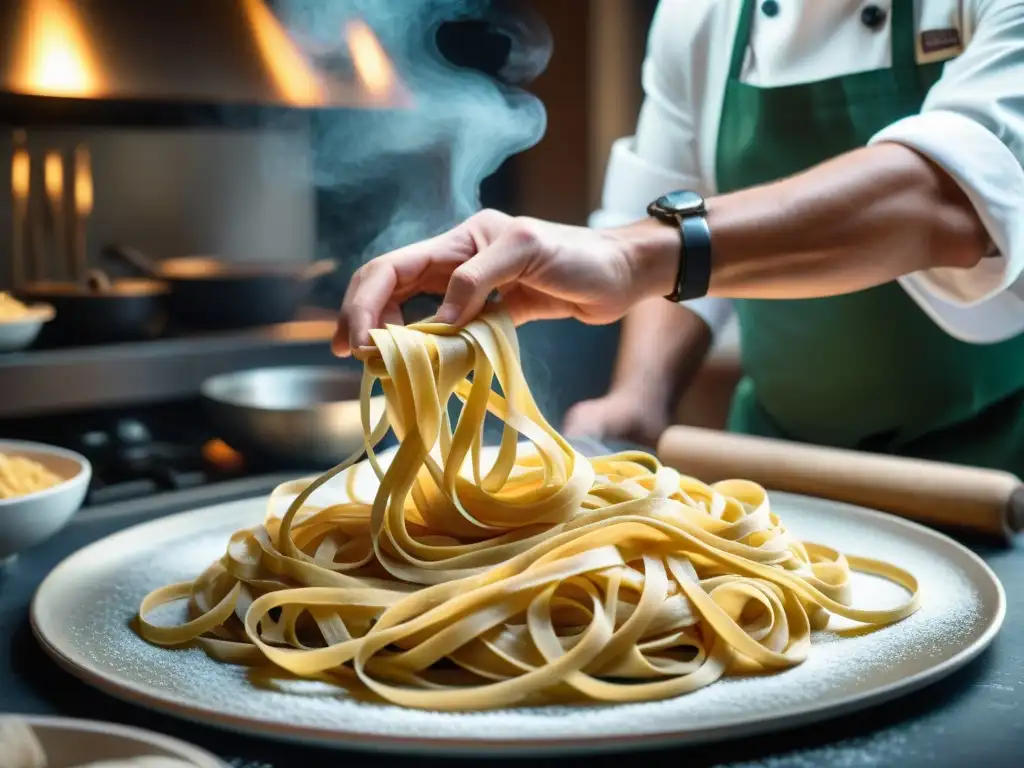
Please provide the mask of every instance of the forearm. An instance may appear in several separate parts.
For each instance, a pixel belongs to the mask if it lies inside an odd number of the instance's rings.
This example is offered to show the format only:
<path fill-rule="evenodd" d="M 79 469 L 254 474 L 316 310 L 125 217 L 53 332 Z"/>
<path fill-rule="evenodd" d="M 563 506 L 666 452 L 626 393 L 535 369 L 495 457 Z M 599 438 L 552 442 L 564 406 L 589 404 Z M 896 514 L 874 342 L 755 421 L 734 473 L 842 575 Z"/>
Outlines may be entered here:
<path fill-rule="evenodd" d="M 612 385 L 613 389 L 635 392 L 658 406 L 670 407 L 692 378 L 707 354 L 712 338 L 711 330 L 702 318 L 688 309 L 659 297 L 644 300 L 633 308 L 623 321 L 615 370 Z"/>
<path fill-rule="evenodd" d="M 776 182 L 712 198 L 707 204 L 714 253 L 710 295 L 737 298 L 807 298 L 849 293 L 891 281 L 906 274 L 933 267 L 972 267 L 984 256 L 989 239 L 971 204 L 948 174 L 917 153 L 898 144 L 881 144 L 846 154 L 797 175 Z M 633 264 L 642 275 L 646 296 L 666 293 L 675 280 L 671 249 L 678 249 L 678 239 L 656 232 L 656 224 L 639 224 L 631 236 L 635 244 Z"/>

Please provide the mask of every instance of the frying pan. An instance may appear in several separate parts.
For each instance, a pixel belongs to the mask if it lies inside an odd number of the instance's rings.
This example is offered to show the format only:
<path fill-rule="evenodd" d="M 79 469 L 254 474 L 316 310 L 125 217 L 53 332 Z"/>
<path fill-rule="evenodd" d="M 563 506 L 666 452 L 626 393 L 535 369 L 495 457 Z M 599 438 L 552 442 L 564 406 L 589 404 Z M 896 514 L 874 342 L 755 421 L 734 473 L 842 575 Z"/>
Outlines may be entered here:
<path fill-rule="evenodd" d="M 45 302 L 55 309 L 55 318 L 44 326 L 36 342 L 39 347 L 101 344 L 143 340 L 155 337 L 162 330 L 166 317 L 165 301 L 169 290 L 167 284 L 155 280 L 132 278 L 109 281 L 100 273 L 92 273 L 84 285 L 70 282 L 40 281 L 26 284 L 12 291 L 17 298 L 31 302 Z"/>
<path fill-rule="evenodd" d="M 171 323 L 182 328 L 202 330 L 227 330 L 275 324 L 292 321 L 306 299 L 314 279 L 334 271 L 337 265 L 331 260 L 323 260 L 306 265 L 291 264 L 287 265 L 222 261 L 206 256 L 178 257 L 156 262 L 136 249 L 124 246 L 107 246 L 104 254 L 127 263 L 148 277 L 165 283 L 171 288 L 166 302 Z"/>
<path fill-rule="evenodd" d="M 201 388 L 206 412 L 227 443 L 247 457 L 274 461 L 277 465 L 328 468 L 343 460 L 364 444 L 359 397 L 361 374 L 357 369 L 338 366 L 299 366 L 252 369 L 221 374 L 206 380 Z M 382 396 L 371 400 L 371 422 L 376 423 L 385 408 Z"/>

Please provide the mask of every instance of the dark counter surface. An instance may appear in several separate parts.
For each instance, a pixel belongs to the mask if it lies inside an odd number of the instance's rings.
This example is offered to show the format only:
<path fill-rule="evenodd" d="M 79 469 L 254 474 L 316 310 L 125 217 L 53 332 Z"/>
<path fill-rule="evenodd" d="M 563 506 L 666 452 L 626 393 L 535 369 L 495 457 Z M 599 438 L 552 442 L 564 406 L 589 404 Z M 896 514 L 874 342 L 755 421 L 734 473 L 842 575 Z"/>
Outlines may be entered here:
<path fill-rule="evenodd" d="M 1024 579 L 1024 553 L 1020 545 L 1002 548 L 967 542 L 991 565 L 1007 589 L 1008 609 L 1005 625 L 992 647 L 971 664 L 948 679 L 886 705 L 805 728 L 704 747 L 585 758 L 578 763 L 593 767 L 622 765 L 624 760 L 643 760 L 644 765 L 673 765 L 687 768 L 716 765 L 773 768 L 821 766 L 1000 766 L 1021 765 L 1024 751 L 1024 598 L 1017 587 Z M 101 694 L 59 669 L 39 648 L 32 635 L 28 620 L 29 603 L 36 586 L 62 559 L 87 544 L 120 529 L 175 511 L 198 506 L 197 499 L 188 499 L 183 507 L 166 497 L 159 503 L 98 507 L 79 514 L 60 535 L 28 552 L 0 571 L 0 712 L 50 714 L 120 722 L 170 734 L 219 754 L 235 767 L 300 768 L 379 766 L 383 758 L 390 765 L 430 765 L 436 761 L 310 749 L 233 735 L 148 712 Z M 572 766 L 576 761 L 561 757 L 559 766 Z"/>

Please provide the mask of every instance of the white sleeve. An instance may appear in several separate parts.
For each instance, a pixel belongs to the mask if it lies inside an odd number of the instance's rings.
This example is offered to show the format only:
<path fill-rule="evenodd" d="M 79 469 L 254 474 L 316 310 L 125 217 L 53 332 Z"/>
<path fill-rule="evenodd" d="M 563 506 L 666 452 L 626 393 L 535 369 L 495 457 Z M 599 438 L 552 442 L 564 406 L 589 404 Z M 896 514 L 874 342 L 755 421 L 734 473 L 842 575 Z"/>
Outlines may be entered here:
<path fill-rule="evenodd" d="M 684 2 L 660 2 L 649 35 L 647 55 L 643 65 L 642 79 L 645 95 L 635 135 L 619 139 L 613 144 L 605 176 L 601 208 L 590 216 L 589 225 L 593 227 L 620 226 L 646 217 L 646 207 L 651 201 L 668 192 L 680 189 L 706 191 L 700 177 L 694 117 L 688 108 L 690 98 L 689 75 L 681 64 L 681 53 L 677 33 L 680 13 L 691 13 Z M 686 306 L 704 319 L 714 333 L 720 330 L 732 313 L 732 304 L 728 299 L 706 297 L 688 302 Z"/>
<path fill-rule="evenodd" d="M 892 124 L 873 137 L 870 143 L 886 141 L 902 143 L 929 157 L 957 181 L 975 208 L 992 241 L 992 255 L 970 269 L 937 268 L 902 277 L 901 284 L 939 326 L 962 341 L 988 343 L 1004 340 L 1024 331 L 1024 109 L 1024 0 L 969 0 L 965 4 L 966 24 L 974 29 L 965 51 L 957 58 L 946 63 L 941 79 L 931 88 L 920 113 Z"/>

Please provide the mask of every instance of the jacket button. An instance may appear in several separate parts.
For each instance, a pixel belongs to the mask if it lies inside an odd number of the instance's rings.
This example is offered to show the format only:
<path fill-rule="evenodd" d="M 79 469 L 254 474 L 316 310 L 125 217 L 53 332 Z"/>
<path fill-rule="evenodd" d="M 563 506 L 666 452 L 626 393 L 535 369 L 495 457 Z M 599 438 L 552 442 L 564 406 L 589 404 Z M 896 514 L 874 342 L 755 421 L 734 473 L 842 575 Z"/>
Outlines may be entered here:
<path fill-rule="evenodd" d="M 764 15 L 770 18 L 777 16 L 780 10 L 779 3 L 775 0 L 765 0 L 761 5 L 761 10 Z"/>
<path fill-rule="evenodd" d="M 871 29 L 876 29 L 883 25 L 887 15 L 885 11 L 876 5 L 868 5 L 862 9 L 861 16 L 861 20 L 864 25 Z"/>

